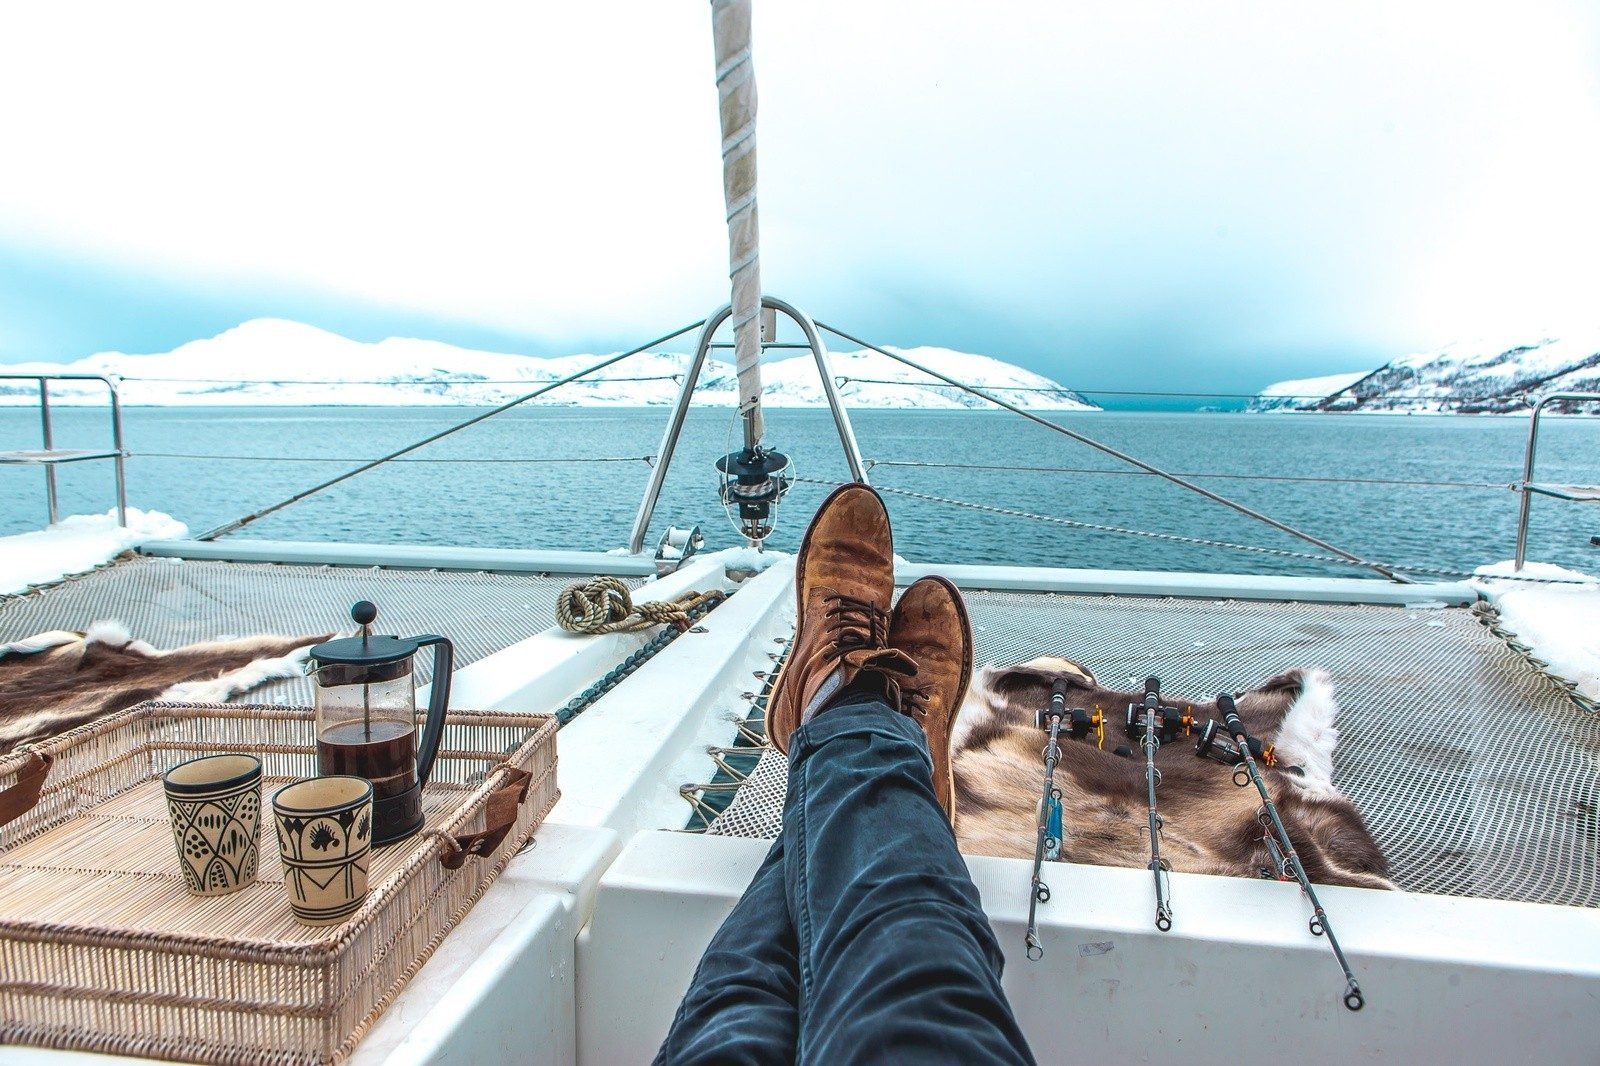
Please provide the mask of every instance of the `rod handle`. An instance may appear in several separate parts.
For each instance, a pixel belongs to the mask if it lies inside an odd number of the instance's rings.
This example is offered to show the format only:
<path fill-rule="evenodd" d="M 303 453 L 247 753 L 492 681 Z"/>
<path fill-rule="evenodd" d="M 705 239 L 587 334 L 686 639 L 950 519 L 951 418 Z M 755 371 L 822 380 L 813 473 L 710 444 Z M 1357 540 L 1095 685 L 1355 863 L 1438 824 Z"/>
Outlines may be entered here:
<path fill-rule="evenodd" d="M 1146 707 L 1155 707 L 1159 705 L 1160 679 L 1155 676 L 1148 676 L 1144 682 L 1144 693 L 1143 702 Z"/>
<path fill-rule="evenodd" d="M 1217 696 L 1217 705 L 1223 716 L 1223 723 L 1236 740 L 1243 744 L 1247 742 L 1247 734 L 1243 722 L 1239 715 L 1232 694 L 1222 693 Z"/>
<path fill-rule="evenodd" d="M 1059 722 L 1067 717 L 1066 704 L 1066 694 L 1068 690 L 1068 683 L 1063 679 L 1058 679 L 1054 682 L 1049 706 L 1045 708 L 1040 708 L 1037 713 L 1037 724 L 1041 729 L 1050 730 L 1052 718 Z"/>

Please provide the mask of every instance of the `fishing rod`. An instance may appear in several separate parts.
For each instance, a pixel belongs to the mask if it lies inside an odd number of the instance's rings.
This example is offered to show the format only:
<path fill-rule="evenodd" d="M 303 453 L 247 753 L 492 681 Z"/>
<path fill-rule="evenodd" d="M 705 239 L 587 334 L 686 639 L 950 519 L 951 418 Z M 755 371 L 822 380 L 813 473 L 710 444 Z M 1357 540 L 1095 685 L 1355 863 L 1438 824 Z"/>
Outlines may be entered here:
<path fill-rule="evenodd" d="M 1155 926 L 1161 931 L 1170 931 L 1172 924 L 1172 911 L 1169 899 L 1170 863 L 1161 856 L 1160 843 L 1164 821 L 1158 810 L 1156 788 L 1162 776 L 1154 761 L 1162 742 L 1190 732 L 1193 718 L 1175 707 L 1161 705 L 1159 677 L 1146 677 L 1142 701 L 1128 704 L 1125 723 L 1126 732 L 1131 737 L 1137 737 L 1144 752 L 1147 795 L 1147 810 L 1151 857 L 1148 866 L 1154 881 L 1156 904 Z"/>
<path fill-rule="evenodd" d="M 1030 961 L 1038 961 L 1044 954 L 1037 930 L 1037 905 L 1049 901 L 1052 892 L 1041 876 L 1042 864 L 1047 858 L 1053 861 L 1060 855 L 1062 832 L 1061 792 L 1054 786 L 1054 773 L 1061 757 L 1059 740 L 1063 722 L 1070 715 L 1065 705 L 1067 686 L 1065 679 L 1057 679 L 1054 684 L 1049 705 L 1038 712 L 1037 724 L 1047 732 L 1048 738 L 1043 752 L 1044 782 L 1038 813 L 1036 848 L 1033 864 L 1028 922 L 1025 940 L 1027 956 Z"/>
<path fill-rule="evenodd" d="M 1276 848 L 1269 841 L 1269 848 L 1281 874 L 1285 869 L 1291 873 L 1314 910 L 1309 924 L 1310 933 L 1317 936 L 1325 935 L 1346 979 L 1347 989 L 1342 1001 L 1349 1011 L 1359 1011 L 1364 1005 L 1364 997 L 1327 916 L 1305 872 L 1303 865 L 1265 783 L 1257 762 L 1257 752 L 1262 751 L 1259 744 L 1253 744 L 1238 713 L 1232 696 L 1223 692 L 1216 698 L 1224 723 L 1236 743 L 1240 762 L 1234 773 L 1235 784 L 1253 783 L 1262 801 L 1261 817 L 1276 836 Z"/>
<path fill-rule="evenodd" d="M 1250 783 L 1243 770 L 1239 768 L 1243 760 L 1240 748 L 1230 737 L 1222 723 L 1215 720 L 1207 720 L 1200 728 L 1196 744 L 1196 755 L 1234 767 L 1237 782 L 1241 787 Z M 1256 738 L 1250 735 L 1246 742 L 1250 752 L 1260 764 L 1273 767 L 1278 764 L 1273 745 L 1264 745 Z"/>

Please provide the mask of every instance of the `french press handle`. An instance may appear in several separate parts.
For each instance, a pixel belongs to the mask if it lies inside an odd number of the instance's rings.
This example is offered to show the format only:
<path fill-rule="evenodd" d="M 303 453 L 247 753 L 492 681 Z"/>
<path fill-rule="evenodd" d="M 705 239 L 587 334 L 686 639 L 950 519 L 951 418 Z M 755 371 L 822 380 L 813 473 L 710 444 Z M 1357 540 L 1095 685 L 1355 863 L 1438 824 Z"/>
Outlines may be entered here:
<path fill-rule="evenodd" d="M 425 635 L 411 638 L 419 647 L 434 645 L 434 659 L 429 704 L 417 757 L 417 771 L 419 786 L 427 783 L 441 742 L 450 693 L 451 678 L 453 670 L 453 644 L 448 638 L 436 635 Z"/>

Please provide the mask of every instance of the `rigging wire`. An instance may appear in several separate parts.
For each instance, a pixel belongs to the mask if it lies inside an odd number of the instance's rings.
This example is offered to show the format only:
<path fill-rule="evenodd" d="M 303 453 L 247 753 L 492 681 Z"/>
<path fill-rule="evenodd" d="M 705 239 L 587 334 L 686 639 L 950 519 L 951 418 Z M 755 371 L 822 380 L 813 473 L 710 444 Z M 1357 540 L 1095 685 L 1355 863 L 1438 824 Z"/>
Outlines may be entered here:
<path fill-rule="evenodd" d="M 1370 569 L 1397 583 L 1409 583 L 1410 579 L 1388 567 L 1368 561 L 1331 543 L 1165 470 L 1086 435 L 1038 415 L 1001 398 L 933 370 L 913 360 L 819 322 L 818 327 L 844 340 L 879 353 L 1054 431 L 1161 478 L 1262 523 L 1339 556 L 1347 562 Z"/>
<path fill-rule="evenodd" d="M 634 349 L 611 356 L 573 374 L 553 382 L 420 440 L 362 464 L 269 506 L 209 530 L 197 539 L 203 542 L 211 541 L 275 512 L 343 482 L 379 465 L 396 460 L 405 455 L 453 434 L 487 420 L 568 383 L 597 372 L 630 357 L 640 354 L 702 326 L 705 320 L 701 319 L 655 339 Z"/>
<path fill-rule="evenodd" d="M 167 383 L 233 385 L 345 385 L 411 387 L 486 385 L 528 385 L 551 379 L 525 378 L 502 379 L 461 378 L 373 379 L 340 379 L 222 378 L 116 375 L 122 383 L 156 384 Z M 1164 398 L 1321 401 L 1331 397 L 1323 394 L 1277 394 L 1150 390 L 1088 389 L 1069 386 L 991 386 L 985 386 L 986 391 L 1059 395 L 1064 394 Z M 836 384 L 913 385 L 920 387 L 963 390 L 963 385 L 871 378 L 848 375 L 835 375 Z M 664 374 L 584 379 L 580 384 L 591 385 L 661 381 L 681 382 L 682 374 Z M 1483 401 L 1483 396 L 1445 396 L 1429 398 L 1434 402 L 1447 405 Z M 1346 413 L 1332 410 L 1318 413 Z"/>
<path fill-rule="evenodd" d="M 889 379 L 881 379 L 839 375 L 835 375 L 836 383 L 842 386 L 851 382 L 882 385 L 913 385 L 919 387 L 948 388 L 961 388 L 958 386 Z M 989 391 L 1006 392 L 1038 393 L 1056 395 L 1076 393 L 1083 391 L 1064 386 L 1043 387 L 1035 386 L 985 386 Z"/>
<path fill-rule="evenodd" d="M 389 461 L 399 464 L 546 464 L 654 462 L 654 455 L 637 456 L 577 457 L 473 457 L 451 458 L 400 458 Z M 280 463 L 370 463 L 369 458 L 349 457 L 272 456 L 161 452 L 138 452 L 129 454 L 129 458 L 146 458 L 233 461 L 254 461 Z"/>
<path fill-rule="evenodd" d="M 878 491 L 920 500 L 1010 517 L 1028 519 L 1085 531 L 1141 537 L 1169 542 L 1228 549 L 1327 564 L 1364 567 L 1376 569 L 1376 565 L 1365 560 L 1350 560 L 1339 557 L 1175 534 L 1130 528 L 1042 514 L 1003 506 L 956 499 L 910 489 L 874 484 L 873 488 Z M 796 480 L 825 485 L 837 483 L 800 477 Z"/>
<path fill-rule="evenodd" d="M 1318 401 L 1330 398 L 1330 394 L 1294 394 L 1228 393 L 1184 391 L 1125 390 L 1108 389 L 1073 389 L 1073 391 L 1089 395 L 1157 397 L 1235 399 L 1258 400 L 1262 399 L 1281 400 L 1301 400 Z"/>
<path fill-rule="evenodd" d="M 202 378 L 156 376 L 148 377 L 120 376 L 120 382 L 149 383 L 176 382 L 190 384 L 258 385 L 373 385 L 397 387 L 417 387 L 439 385 L 535 385 L 557 380 L 552 378 L 482 379 L 478 378 L 402 379 L 369 380 L 353 379 L 277 379 Z M 680 380 L 680 374 L 627 377 L 606 377 L 586 379 L 582 384 L 595 384 L 668 380 Z"/>
<path fill-rule="evenodd" d="M 1292 550 L 1096 523 L 995 505 L 951 498 L 903 488 L 874 484 L 875 491 L 941 504 L 1009 517 L 1026 519 L 1085 531 L 1139 537 L 1167 542 L 1231 550 L 1332 565 L 1359 566 L 1375 569 L 1380 565 L 1363 559 L 1353 560 Z M 1545 578 L 1518 575 L 1481 575 L 1464 571 L 1418 565 L 1382 564 L 1388 568 L 1453 579 L 1485 578 L 1491 580 L 1511 580 L 1543 584 L 1589 585 L 1593 581 L 1581 579 Z M 825 486 L 834 486 L 842 483 L 828 480 L 802 477 L 795 480 Z"/>
<path fill-rule="evenodd" d="M 1214 472 L 1181 472 L 1181 476 L 1249 481 L 1357 484 L 1416 487 L 1443 487 L 1515 491 L 1516 485 L 1507 483 L 1443 481 L 1411 479 L 1351 478 L 1312 476 L 1238 474 Z M 1033 474 L 1086 474 L 1128 477 L 1152 476 L 1143 471 L 1082 467 L 1041 467 L 998 464 L 954 463 L 886 459 L 867 461 L 869 467 L 948 469 Z M 550 464 L 655 462 L 655 455 L 631 456 L 497 457 L 399 458 L 391 461 L 398 464 Z M 360 463 L 370 461 L 370 457 L 261 455 L 140 451 L 129 453 L 128 458 L 290 463 Z"/>
<path fill-rule="evenodd" d="M 1419 487 L 1444 487 L 1517 491 L 1514 483 L 1456 481 L 1416 479 L 1352 478 L 1324 476 L 1266 475 L 1213 472 L 1177 472 L 1181 477 L 1224 479 L 1246 481 L 1293 482 L 1340 484 L 1362 484 Z M 1050 467 L 1018 466 L 1006 464 L 950 463 L 903 460 L 870 460 L 869 466 L 874 467 L 958 469 L 1026 473 L 1073 474 L 1098 474 L 1118 476 L 1153 476 L 1146 471 L 1080 467 Z"/>

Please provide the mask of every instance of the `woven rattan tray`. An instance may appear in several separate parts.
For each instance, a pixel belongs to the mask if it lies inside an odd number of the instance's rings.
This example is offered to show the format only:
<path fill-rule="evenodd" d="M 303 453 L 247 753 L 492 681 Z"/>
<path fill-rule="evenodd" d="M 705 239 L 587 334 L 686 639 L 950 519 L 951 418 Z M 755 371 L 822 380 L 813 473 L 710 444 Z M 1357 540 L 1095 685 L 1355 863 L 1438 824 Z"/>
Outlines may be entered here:
<path fill-rule="evenodd" d="M 254 753 L 263 761 L 263 797 L 282 783 L 317 772 L 309 709 L 147 703 L 0 760 L 0 837 L 0 1041 L 214 1063 L 321 1064 L 341 1061 L 533 832 L 555 801 L 555 721 L 549 716 L 452 711 L 424 797 L 427 825 L 416 837 L 374 852 L 366 901 L 349 922 L 319 929 L 299 925 L 290 915 L 269 817 L 263 819 L 258 880 L 230 896 L 199 898 L 188 895 L 177 865 L 160 774 L 187 758 L 222 751 Z"/>

